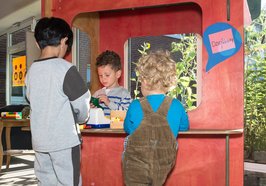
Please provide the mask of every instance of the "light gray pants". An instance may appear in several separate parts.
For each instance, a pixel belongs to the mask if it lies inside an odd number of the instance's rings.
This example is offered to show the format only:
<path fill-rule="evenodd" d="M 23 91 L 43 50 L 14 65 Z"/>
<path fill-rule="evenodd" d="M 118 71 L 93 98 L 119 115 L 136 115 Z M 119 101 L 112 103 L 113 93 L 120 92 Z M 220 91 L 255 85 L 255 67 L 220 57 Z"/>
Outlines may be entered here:
<path fill-rule="evenodd" d="M 38 186 L 81 186 L 80 165 L 80 145 L 74 147 L 58 151 L 52 152 L 35 152 L 35 159 L 34 166 L 35 174 L 37 178 L 38 182 Z"/>

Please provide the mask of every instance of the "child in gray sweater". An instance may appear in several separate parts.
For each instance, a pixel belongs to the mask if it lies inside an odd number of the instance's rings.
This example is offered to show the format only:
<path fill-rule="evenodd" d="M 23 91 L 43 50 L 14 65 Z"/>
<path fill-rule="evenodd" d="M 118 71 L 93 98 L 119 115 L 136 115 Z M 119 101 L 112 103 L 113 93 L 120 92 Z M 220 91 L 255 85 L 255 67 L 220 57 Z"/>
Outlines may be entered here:
<path fill-rule="evenodd" d="M 26 95 L 31 107 L 30 125 L 31 129 L 33 150 L 35 150 L 35 161 L 34 166 L 35 172 L 39 185 L 49 186 L 54 185 L 66 185 L 73 186 L 81 185 L 80 174 L 80 147 L 81 141 L 79 128 L 76 124 L 81 123 L 85 123 L 89 116 L 90 102 L 91 95 L 75 66 L 69 62 L 63 59 L 66 53 L 70 51 L 72 45 L 73 35 L 72 31 L 69 25 L 62 19 L 53 17 L 49 18 L 44 17 L 38 22 L 35 29 L 35 38 L 41 51 L 39 59 L 33 62 L 26 75 Z"/>

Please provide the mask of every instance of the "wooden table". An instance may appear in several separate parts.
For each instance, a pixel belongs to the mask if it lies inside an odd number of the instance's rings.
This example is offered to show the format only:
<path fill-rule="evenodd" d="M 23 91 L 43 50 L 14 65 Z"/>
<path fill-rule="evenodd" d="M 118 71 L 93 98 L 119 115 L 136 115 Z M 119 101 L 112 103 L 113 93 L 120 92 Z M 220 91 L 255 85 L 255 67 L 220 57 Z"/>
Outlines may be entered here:
<path fill-rule="evenodd" d="M 203 136 L 208 135 L 208 136 L 212 135 L 217 136 L 225 136 L 225 155 L 226 159 L 225 164 L 225 180 L 226 186 L 229 186 L 229 161 L 230 157 L 229 156 L 229 152 L 230 148 L 229 147 L 230 143 L 229 139 L 231 135 L 235 135 L 239 134 L 240 136 L 243 132 L 243 129 L 191 129 L 187 131 L 180 131 L 178 135 L 180 136 L 189 135 L 196 135 Z M 124 130 L 122 129 L 112 129 L 106 128 L 108 129 L 84 129 L 80 131 L 83 133 L 93 133 L 114 134 L 125 134 Z"/>
<path fill-rule="evenodd" d="M 11 155 L 15 155 L 23 153 L 23 150 L 18 150 L 12 149 L 11 144 L 10 133 L 11 135 L 11 128 L 14 127 L 29 127 L 29 120 L 27 119 L 0 119 L 0 172 L 1 170 L 3 160 L 3 156 L 5 155 L 7 156 L 6 161 L 6 169 L 8 169 L 10 164 L 11 156 Z M 2 137 L 3 128 L 6 128 L 5 133 L 6 145 L 6 149 L 7 150 L 3 151 Z"/>

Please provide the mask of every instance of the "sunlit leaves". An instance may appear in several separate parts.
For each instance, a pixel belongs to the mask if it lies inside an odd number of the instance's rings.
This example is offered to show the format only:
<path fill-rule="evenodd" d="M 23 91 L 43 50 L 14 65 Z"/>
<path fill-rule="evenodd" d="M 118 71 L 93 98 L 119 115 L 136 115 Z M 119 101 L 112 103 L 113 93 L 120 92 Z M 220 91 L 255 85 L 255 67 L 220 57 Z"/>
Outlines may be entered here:
<path fill-rule="evenodd" d="M 196 81 L 197 67 L 196 54 L 197 56 L 196 49 L 196 36 L 192 34 L 187 34 L 189 35 L 181 34 L 179 42 L 171 42 L 171 49 L 166 49 L 173 53 L 178 53 L 182 56 L 178 59 L 173 59 L 177 62 L 176 69 L 176 74 L 178 81 L 177 85 L 173 88 L 171 90 L 168 94 L 171 97 L 180 99 L 182 103 L 187 110 L 191 110 L 196 108 L 196 88 L 197 86 Z M 149 42 L 144 42 L 137 51 L 142 55 L 146 55 L 149 50 L 151 46 Z M 136 81 L 136 86 L 134 92 L 135 98 L 138 98 L 140 93 L 139 89 L 138 74 L 136 74 L 136 78 L 132 78 L 131 81 Z"/>
<path fill-rule="evenodd" d="M 265 39 L 266 33 L 266 15 L 265 10 L 262 10 L 260 16 L 256 19 L 255 19 L 251 25 L 245 28 L 245 75 L 244 73 L 245 81 L 245 95 L 244 99 L 245 109 L 245 149 L 251 157 L 253 151 L 266 150 L 266 43 Z"/>

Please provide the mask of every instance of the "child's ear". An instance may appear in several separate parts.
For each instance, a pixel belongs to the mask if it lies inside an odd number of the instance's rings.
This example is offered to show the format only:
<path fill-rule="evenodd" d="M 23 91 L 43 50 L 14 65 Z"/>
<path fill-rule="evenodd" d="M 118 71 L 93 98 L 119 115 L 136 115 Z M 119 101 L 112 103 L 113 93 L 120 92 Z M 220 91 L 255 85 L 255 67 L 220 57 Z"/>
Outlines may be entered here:
<path fill-rule="evenodd" d="M 63 38 L 61 39 L 60 44 L 65 44 L 66 46 L 66 42 L 68 39 L 68 37 Z"/>
<path fill-rule="evenodd" d="M 36 41 L 35 43 L 38 49 L 40 49 L 40 47 L 38 43 Z"/>
<path fill-rule="evenodd" d="M 116 77 L 117 79 L 121 77 L 122 72 L 123 71 L 119 70 L 117 71 L 116 72 Z"/>
<path fill-rule="evenodd" d="M 147 81 L 145 79 L 141 81 L 141 84 L 145 85 L 143 86 L 147 85 Z"/>

